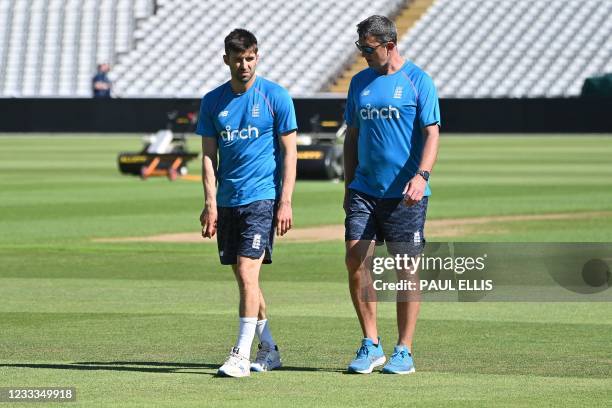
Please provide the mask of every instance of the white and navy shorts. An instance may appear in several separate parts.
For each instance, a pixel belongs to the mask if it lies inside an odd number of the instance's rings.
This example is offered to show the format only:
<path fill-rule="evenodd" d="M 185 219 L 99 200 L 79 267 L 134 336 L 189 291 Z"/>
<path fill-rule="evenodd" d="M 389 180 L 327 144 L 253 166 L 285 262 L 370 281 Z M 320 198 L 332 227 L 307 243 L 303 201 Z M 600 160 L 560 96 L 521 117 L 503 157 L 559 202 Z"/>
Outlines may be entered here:
<path fill-rule="evenodd" d="M 272 263 L 272 254 L 275 225 L 275 200 L 259 200 L 245 205 L 234 207 L 218 207 L 217 234 L 217 239 L 220 261 L 224 265 L 230 265 L 237 264 L 238 256 L 242 256 L 257 259 L 264 255 L 263 263 L 268 264 Z"/>
<path fill-rule="evenodd" d="M 366 241 L 377 241 L 380 245 L 385 241 L 390 251 L 394 253 L 404 253 L 410 255 L 420 254 L 425 245 L 424 228 L 428 203 L 428 196 L 423 197 L 420 201 L 409 207 L 403 204 L 403 198 L 393 198 L 389 199 L 377 198 L 356 190 L 349 189 L 349 198 L 345 221 L 345 241 L 355 240 Z"/>

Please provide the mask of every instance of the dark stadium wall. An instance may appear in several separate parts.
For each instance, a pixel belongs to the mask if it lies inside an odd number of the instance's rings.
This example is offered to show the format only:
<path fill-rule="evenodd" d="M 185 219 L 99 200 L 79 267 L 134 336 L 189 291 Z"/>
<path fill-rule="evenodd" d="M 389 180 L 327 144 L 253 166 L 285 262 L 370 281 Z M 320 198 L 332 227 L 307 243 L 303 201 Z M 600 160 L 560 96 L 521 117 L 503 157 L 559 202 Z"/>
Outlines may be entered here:
<path fill-rule="evenodd" d="M 0 132 L 152 132 L 167 127 L 168 120 L 167 113 L 173 111 L 184 113 L 198 111 L 200 99 L 32 99 L 0 99 Z M 443 132 L 512 133 L 542 133 L 546 132 L 577 133 L 612 133 L 612 98 L 567 98 L 563 99 L 444 99 L 440 100 Z M 307 98 L 294 100 L 300 131 L 311 132 L 323 121 L 341 121 L 345 100 L 330 98 Z"/>

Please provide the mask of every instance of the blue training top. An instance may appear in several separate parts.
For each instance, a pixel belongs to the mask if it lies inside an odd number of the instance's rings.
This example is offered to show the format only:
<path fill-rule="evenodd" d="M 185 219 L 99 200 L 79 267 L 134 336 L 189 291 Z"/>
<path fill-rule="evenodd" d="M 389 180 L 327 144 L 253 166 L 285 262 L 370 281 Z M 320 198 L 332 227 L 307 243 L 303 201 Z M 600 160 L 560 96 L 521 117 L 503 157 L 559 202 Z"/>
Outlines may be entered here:
<path fill-rule="evenodd" d="M 383 75 L 370 68 L 365 69 L 354 76 L 349 89 L 344 117 L 349 127 L 359 128 L 358 151 L 358 163 L 354 179 L 348 187 L 378 198 L 400 198 L 407 183 L 416 174 L 421 160 L 424 144 L 422 129 L 427 126 L 441 123 L 439 104 L 436 90 L 432 80 L 427 74 L 413 63 L 406 61 L 398 72 L 388 75 Z M 428 197 L 431 192 L 428 184 L 425 193 Z"/>
<path fill-rule="evenodd" d="M 229 81 L 206 94 L 202 100 L 196 133 L 204 137 L 212 137 L 217 138 L 219 153 L 217 204 L 222 207 L 233 207 L 248 204 L 258 200 L 275 199 L 280 195 L 282 178 L 282 158 L 278 136 L 296 130 L 297 126 L 293 103 L 287 91 L 279 85 L 257 76 L 251 87 L 243 94 L 234 94 Z"/>

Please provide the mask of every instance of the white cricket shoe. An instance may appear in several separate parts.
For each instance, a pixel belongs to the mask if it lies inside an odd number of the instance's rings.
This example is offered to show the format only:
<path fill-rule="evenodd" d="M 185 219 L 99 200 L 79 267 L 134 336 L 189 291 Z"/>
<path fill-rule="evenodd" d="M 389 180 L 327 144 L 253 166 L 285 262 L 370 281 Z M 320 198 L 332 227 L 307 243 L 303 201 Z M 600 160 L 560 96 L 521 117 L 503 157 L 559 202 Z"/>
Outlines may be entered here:
<path fill-rule="evenodd" d="M 218 370 L 217 374 L 221 376 L 236 377 L 236 378 L 241 377 L 250 376 L 250 363 L 249 359 L 239 353 L 239 348 L 233 347 L 230 352 L 229 356 L 225 362 Z"/>
<path fill-rule="evenodd" d="M 261 372 L 270 371 L 274 369 L 278 368 L 282 366 L 282 364 L 278 348 L 278 346 L 272 346 L 266 342 L 263 342 L 259 344 L 255 362 L 251 364 L 251 370 L 257 372 Z"/>

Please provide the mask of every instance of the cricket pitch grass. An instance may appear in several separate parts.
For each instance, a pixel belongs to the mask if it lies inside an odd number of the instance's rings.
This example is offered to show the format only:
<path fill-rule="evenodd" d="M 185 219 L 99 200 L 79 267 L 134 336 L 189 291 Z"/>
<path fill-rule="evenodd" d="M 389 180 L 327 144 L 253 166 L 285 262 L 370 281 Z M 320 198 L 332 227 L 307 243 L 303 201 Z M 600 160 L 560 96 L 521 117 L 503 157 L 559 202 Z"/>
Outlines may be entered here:
<path fill-rule="evenodd" d="M 230 269 L 219 265 L 215 246 L 197 240 L 203 194 L 198 181 L 151 179 L 145 182 L 117 173 L 116 153 L 140 148 L 137 135 L 2 135 L 0 143 L 0 387 L 76 387 L 75 407 L 328 406 L 607 406 L 612 399 L 612 303 L 423 303 L 413 351 L 417 372 L 410 376 L 350 375 L 344 372 L 360 342 L 360 330 L 348 294 L 341 236 L 343 187 L 340 183 L 298 181 L 293 201 L 296 236 L 310 230 L 308 238 L 279 240 L 274 250 L 274 264 L 262 268 L 262 287 L 267 299 L 272 331 L 280 347 L 284 369 L 239 380 L 214 377 L 216 370 L 226 357 L 237 332 L 237 291 Z M 501 136 L 443 136 L 438 163 L 432 175 L 428 239 L 483 242 L 612 242 L 612 136 Z M 396 337 L 394 304 L 379 305 L 379 328 L 386 353 L 391 353 Z M 125 239 L 178 234 L 193 237 L 189 240 Z M 199 174 L 199 163 L 190 166 L 191 174 Z M 189 144 L 195 151 L 200 142 L 192 137 Z"/>

